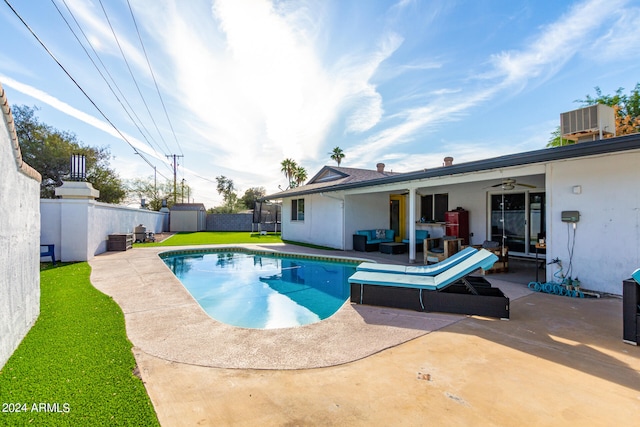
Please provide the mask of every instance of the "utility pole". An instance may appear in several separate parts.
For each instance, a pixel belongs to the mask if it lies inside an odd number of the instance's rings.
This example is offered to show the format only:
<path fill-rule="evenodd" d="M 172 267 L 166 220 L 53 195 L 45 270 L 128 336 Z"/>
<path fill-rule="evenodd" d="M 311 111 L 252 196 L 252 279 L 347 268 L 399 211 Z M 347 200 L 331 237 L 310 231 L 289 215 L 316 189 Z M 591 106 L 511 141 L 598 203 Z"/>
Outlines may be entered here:
<path fill-rule="evenodd" d="M 166 155 L 167 158 L 173 158 L 173 173 L 174 177 L 173 181 L 174 185 L 174 189 L 173 193 L 174 203 L 175 205 L 177 198 L 177 185 L 176 181 L 177 169 L 177 158 L 180 157 L 184 157 L 183 155 L 179 155 L 173 154 L 171 155 Z"/>
<path fill-rule="evenodd" d="M 153 199 L 156 200 L 158 199 L 157 184 L 157 170 L 156 166 L 153 166 L 154 170 L 154 192 Z"/>

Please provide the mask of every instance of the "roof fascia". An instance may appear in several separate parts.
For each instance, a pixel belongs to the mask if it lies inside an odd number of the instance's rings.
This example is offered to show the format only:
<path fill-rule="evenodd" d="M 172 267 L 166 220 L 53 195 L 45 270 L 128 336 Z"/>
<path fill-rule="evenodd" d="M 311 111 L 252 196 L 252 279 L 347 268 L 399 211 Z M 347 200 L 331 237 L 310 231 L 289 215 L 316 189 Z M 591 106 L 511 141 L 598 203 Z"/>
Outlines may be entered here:
<path fill-rule="evenodd" d="M 403 173 L 362 182 L 335 185 L 306 191 L 302 188 L 298 191 L 278 197 L 278 194 L 271 195 L 272 198 L 291 197 L 310 194 L 379 186 L 389 184 L 434 178 L 452 175 L 457 175 L 538 163 L 546 163 L 556 161 L 635 150 L 640 150 L 640 133 L 596 141 L 578 143 L 560 147 L 548 148 L 458 164 L 449 166 L 414 172 Z"/>

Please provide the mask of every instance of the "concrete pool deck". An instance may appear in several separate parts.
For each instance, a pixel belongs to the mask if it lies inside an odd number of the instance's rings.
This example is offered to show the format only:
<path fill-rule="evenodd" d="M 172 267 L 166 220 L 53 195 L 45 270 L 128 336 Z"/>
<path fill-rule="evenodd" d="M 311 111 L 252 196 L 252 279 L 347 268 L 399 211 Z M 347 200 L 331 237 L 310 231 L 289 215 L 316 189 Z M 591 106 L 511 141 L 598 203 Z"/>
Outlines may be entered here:
<path fill-rule="evenodd" d="M 581 300 L 527 292 L 526 284 L 507 282 L 497 276 L 487 276 L 511 298 L 511 321 L 435 313 L 421 313 L 346 304 L 335 316 L 318 324 L 282 330 L 256 331 L 226 326 L 208 318 L 156 254 L 173 248 L 165 247 L 106 253 L 91 260 L 93 286 L 110 295 L 122 307 L 139 370 L 163 426 L 210 425 L 609 425 L 629 424 L 640 411 L 640 348 L 622 343 L 622 300 L 615 298 Z M 305 248 L 274 245 L 279 250 L 313 253 Z M 371 258 L 368 254 L 336 252 L 336 255 L 352 255 Z"/>

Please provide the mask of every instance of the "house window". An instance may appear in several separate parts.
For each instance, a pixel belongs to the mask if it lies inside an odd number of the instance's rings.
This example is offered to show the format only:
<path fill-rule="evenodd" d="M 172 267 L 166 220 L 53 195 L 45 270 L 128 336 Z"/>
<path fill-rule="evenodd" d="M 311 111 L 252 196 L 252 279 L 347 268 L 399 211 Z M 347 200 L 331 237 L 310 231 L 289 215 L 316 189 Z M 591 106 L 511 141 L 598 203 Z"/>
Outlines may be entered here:
<path fill-rule="evenodd" d="M 304 219 L 304 199 L 294 199 L 293 201 L 292 199 L 291 212 L 291 220 L 294 221 L 303 221 Z"/>
<path fill-rule="evenodd" d="M 445 214 L 448 210 L 448 194 L 431 194 L 429 195 L 425 195 L 421 197 L 421 217 L 426 221 L 445 222 Z"/>

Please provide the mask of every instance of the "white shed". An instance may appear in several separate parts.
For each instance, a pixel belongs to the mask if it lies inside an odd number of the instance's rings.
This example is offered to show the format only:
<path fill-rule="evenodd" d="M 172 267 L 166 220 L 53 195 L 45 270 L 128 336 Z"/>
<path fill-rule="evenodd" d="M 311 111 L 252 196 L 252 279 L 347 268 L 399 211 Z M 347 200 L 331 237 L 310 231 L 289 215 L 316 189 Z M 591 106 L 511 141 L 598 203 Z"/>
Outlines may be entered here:
<path fill-rule="evenodd" d="M 170 209 L 170 232 L 189 232 L 204 231 L 206 228 L 206 211 L 205 206 L 201 203 L 181 203 L 173 205 Z"/>

